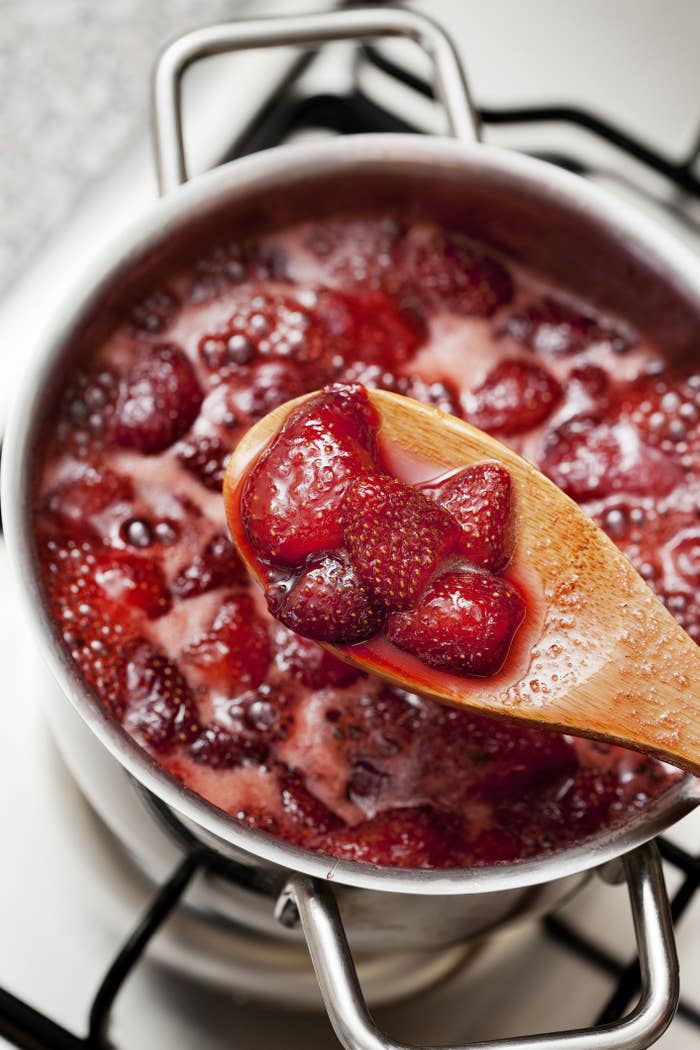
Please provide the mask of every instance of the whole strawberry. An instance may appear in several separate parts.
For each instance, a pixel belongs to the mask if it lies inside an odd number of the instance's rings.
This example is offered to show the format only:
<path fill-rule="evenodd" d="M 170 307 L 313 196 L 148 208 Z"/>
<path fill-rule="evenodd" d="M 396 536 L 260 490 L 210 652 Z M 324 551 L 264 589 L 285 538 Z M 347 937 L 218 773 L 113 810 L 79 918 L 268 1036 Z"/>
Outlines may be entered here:
<path fill-rule="evenodd" d="M 388 610 L 407 609 L 416 602 L 446 557 L 456 551 L 460 537 L 460 527 L 448 513 L 416 489 L 388 476 L 374 474 L 354 479 L 347 488 L 343 508 L 344 533 L 345 543 L 358 576 L 375 598 Z"/>

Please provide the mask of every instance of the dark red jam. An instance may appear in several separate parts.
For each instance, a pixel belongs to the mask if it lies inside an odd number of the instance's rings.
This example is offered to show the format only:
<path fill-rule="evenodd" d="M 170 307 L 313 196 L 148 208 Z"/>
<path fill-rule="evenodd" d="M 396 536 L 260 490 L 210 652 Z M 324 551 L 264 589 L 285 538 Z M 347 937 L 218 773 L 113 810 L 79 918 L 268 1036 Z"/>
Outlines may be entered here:
<path fill-rule="evenodd" d="M 336 857 L 407 867 L 471 866 L 543 855 L 627 820 L 680 776 L 664 764 L 625 750 L 499 723 L 445 707 L 367 678 L 272 618 L 227 538 L 221 484 L 228 454 L 249 426 L 280 403 L 333 382 L 386 388 L 439 406 L 489 430 L 537 464 L 607 530 L 694 639 L 700 640 L 700 366 L 672 364 L 619 321 L 601 316 L 470 243 L 427 224 L 404 225 L 388 217 L 317 222 L 246 243 L 225 243 L 166 281 L 67 377 L 46 432 L 34 520 L 45 593 L 62 640 L 98 701 L 174 776 L 243 823 Z M 506 551 L 498 528 L 466 555 L 500 579 Z M 461 495 L 442 488 L 424 494 L 455 516 Z M 299 557 L 311 535 L 301 531 L 281 557 Z M 349 570 L 341 556 L 337 564 L 315 567 L 320 580 Z M 374 559 L 379 586 L 402 585 Z M 362 462 L 369 445 L 352 453 Z"/>

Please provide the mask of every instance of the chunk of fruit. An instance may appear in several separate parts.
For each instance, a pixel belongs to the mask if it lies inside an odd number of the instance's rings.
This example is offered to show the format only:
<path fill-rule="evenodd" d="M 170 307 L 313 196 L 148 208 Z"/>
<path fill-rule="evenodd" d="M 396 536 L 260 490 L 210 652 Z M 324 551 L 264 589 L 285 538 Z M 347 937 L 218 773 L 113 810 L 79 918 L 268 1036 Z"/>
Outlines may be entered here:
<path fill-rule="evenodd" d="M 244 736 L 236 736 L 217 726 L 206 726 L 190 746 L 190 755 L 198 764 L 205 765 L 213 769 L 232 769 L 248 764 L 261 765 L 267 760 L 268 748 L 264 743 Z"/>
<path fill-rule="evenodd" d="M 126 666 L 126 688 L 128 704 L 124 725 L 131 733 L 151 750 L 161 754 L 170 753 L 176 746 L 191 744 L 200 732 L 196 702 L 189 686 L 178 666 L 161 651 L 142 638 L 129 647 Z"/>
<path fill-rule="evenodd" d="M 540 460 L 540 467 L 559 488 L 578 501 L 598 498 L 618 492 L 625 492 L 637 495 L 649 494 L 658 497 L 669 493 L 683 477 L 681 468 L 660 450 L 646 444 L 635 427 L 624 421 L 611 425 L 584 418 L 567 421 L 548 435 Z"/>
<path fill-rule="evenodd" d="M 409 236 L 403 243 L 398 264 L 398 280 L 404 282 L 418 301 L 439 305 L 454 313 L 465 316 L 490 317 L 502 306 L 510 302 L 513 296 L 513 282 L 507 269 L 493 258 L 480 254 L 461 237 L 436 233 L 429 238 Z"/>
<path fill-rule="evenodd" d="M 245 584 L 247 580 L 246 571 L 237 552 L 229 540 L 224 535 L 216 535 L 205 547 L 201 553 L 195 556 L 191 563 L 183 568 L 176 577 L 171 586 L 171 591 L 176 598 L 181 599 L 193 598 L 220 587 L 228 587 Z"/>
<path fill-rule="evenodd" d="M 269 600 L 272 613 L 287 627 L 308 638 L 336 644 L 354 644 L 372 637 L 381 627 L 385 615 L 358 577 L 344 552 L 339 552 L 310 563 L 307 569 L 299 576 L 291 589 L 280 598 L 274 595 Z"/>
<path fill-rule="evenodd" d="M 393 370 L 412 357 L 425 339 L 427 330 L 422 315 L 402 304 L 398 299 L 379 291 L 363 291 L 352 294 L 322 289 L 317 296 L 316 311 L 325 328 L 329 357 L 350 361 L 361 361 L 367 365 L 378 365 L 387 370 Z"/>
<path fill-rule="evenodd" d="M 506 334 L 535 352 L 546 354 L 576 354 L 593 346 L 606 345 L 616 352 L 622 352 L 629 347 L 631 340 L 626 334 L 614 328 L 549 297 L 544 298 L 513 312 L 506 320 L 499 334 Z"/>
<path fill-rule="evenodd" d="M 261 361 L 236 371 L 235 375 L 229 378 L 223 391 L 222 410 L 213 421 L 221 424 L 232 430 L 239 427 L 247 427 L 285 402 L 318 388 L 318 379 L 307 379 L 303 370 L 291 360 L 281 361 Z"/>
<path fill-rule="evenodd" d="M 401 224 L 393 218 L 381 219 L 368 218 L 356 219 L 334 218 L 315 223 L 306 236 L 305 243 L 319 259 L 324 260 L 324 275 L 328 275 L 331 281 L 345 288 L 352 285 L 366 289 L 379 289 L 395 265 L 396 253 L 403 231 Z"/>
<path fill-rule="evenodd" d="M 205 671 L 209 680 L 226 689 L 233 695 L 259 686 L 265 677 L 270 660 L 270 645 L 266 624 L 257 613 L 249 593 L 228 597 L 219 610 L 211 626 L 205 633 L 184 649 L 182 659 Z"/>
<path fill-rule="evenodd" d="M 208 254 L 197 261 L 193 279 L 188 290 L 190 301 L 197 303 L 206 302 L 223 294 L 231 287 L 247 280 L 263 280 L 273 278 L 283 280 L 286 276 L 286 256 L 280 248 L 272 249 L 254 242 L 234 241 L 223 245 L 219 244 Z"/>
<path fill-rule="evenodd" d="M 307 788 L 301 775 L 297 771 L 289 769 L 280 774 L 280 783 L 282 806 L 284 811 L 285 835 L 292 841 L 308 841 L 308 836 L 323 836 L 343 825 L 343 821 Z"/>
<path fill-rule="evenodd" d="M 466 417 L 470 423 L 486 431 L 513 434 L 535 427 L 548 417 L 562 397 L 562 389 L 554 377 L 537 364 L 515 358 L 505 359 L 491 369 L 481 384 L 475 388 L 466 401 Z"/>
<path fill-rule="evenodd" d="M 285 628 L 282 624 L 278 624 L 275 631 L 274 639 L 275 659 L 276 665 L 282 674 L 291 674 L 311 690 L 343 688 L 355 682 L 360 676 L 361 672 L 356 668 L 341 660 L 313 641 Z"/>
<path fill-rule="evenodd" d="M 60 527 L 78 535 L 97 532 L 96 524 L 93 519 L 115 504 L 122 503 L 127 504 L 133 497 L 133 488 L 131 480 L 108 469 L 90 467 L 78 478 L 63 482 L 49 492 L 45 500 L 45 506 L 50 515 Z"/>
<path fill-rule="evenodd" d="M 133 308 L 131 315 L 131 320 L 133 328 L 136 334 L 144 336 L 157 336 L 163 333 L 172 323 L 180 307 L 179 299 L 173 291 L 163 288 L 153 292 Z"/>
<path fill-rule="evenodd" d="M 178 459 L 188 472 L 195 476 L 205 487 L 212 491 L 221 492 L 227 463 L 231 450 L 218 437 L 210 435 L 196 435 L 179 443 L 176 449 L 176 454 Z"/>
<path fill-rule="evenodd" d="M 390 615 L 385 627 L 387 637 L 398 647 L 414 654 L 423 662 L 437 669 L 463 675 L 489 676 L 495 674 L 505 662 L 515 634 L 525 615 L 525 604 L 519 592 L 503 578 L 480 572 L 449 572 L 434 581 L 414 609 Z"/>
<path fill-rule="evenodd" d="M 459 816 L 441 811 L 427 805 L 384 810 L 368 821 L 332 832 L 323 843 L 324 851 L 338 858 L 391 867 L 434 868 L 450 867 L 455 863 L 453 859 L 466 831 L 464 823 Z"/>
<path fill-rule="evenodd" d="M 153 560 L 124 551 L 111 549 L 97 556 L 93 569 L 95 583 L 110 604 L 113 616 L 117 610 L 142 611 L 151 620 L 168 613 L 172 605 L 172 599 L 159 564 Z"/>
<path fill-rule="evenodd" d="M 154 454 L 165 450 L 186 432 L 197 417 L 202 400 L 202 394 L 191 364 L 181 349 L 174 344 L 162 344 L 153 348 L 147 356 L 140 356 L 125 377 L 115 412 L 115 439 L 117 444 L 125 448 L 132 448 L 147 454 Z"/>
<path fill-rule="evenodd" d="M 460 552 L 475 566 L 493 571 L 501 571 L 511 555 L 513 538 L 511 524 L 511 480 L 507 470 L 497 463 L 487 462 L 474 465 L 459 472 L 440 484 L 427 483 L 420 488 L 425 494 L 439 503 L 461 525 Z"/>
<path fill-rule="evenodd" d="M 340 547 L 343 541 L 341 506 L 344 489 L 350 479 L 376 467 L 376 415 L 362 387 L 336 386 L 329 388 L 294 411 L 246 479 L 242 499 L 242 518 L 251 543 L 262 557 L 276 565 L 299 566 L 310 555 Z"/>
<path fill-rule="evenodd" d="M 446 557 L 457 549 L 460 538 L 460 530 L 453 518 L 444 510 L 416 489 L 388 476 L 374 474 L 357 478 L 348 485 L 343 506 L 344 539 L 358 577 L 376 599 L 387 609 L 404 609 L 414 604 Z"/>

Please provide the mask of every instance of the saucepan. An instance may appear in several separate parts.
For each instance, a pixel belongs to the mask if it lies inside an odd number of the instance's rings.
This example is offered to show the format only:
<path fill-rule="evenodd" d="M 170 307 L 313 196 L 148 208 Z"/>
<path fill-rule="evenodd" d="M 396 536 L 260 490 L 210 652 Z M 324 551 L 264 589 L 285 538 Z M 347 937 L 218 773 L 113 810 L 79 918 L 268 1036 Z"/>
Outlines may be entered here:
<path fill-rule="evenodd" d="M 8 548 L 40 647 L 60 688 L 47 695 L 47 715 L 65 759 L 91 804 L 147 870 L 155 842 L 143 808 L 152 805 L 251 875 L 249 887 L 235 904 L 221 885 L 200 887 L 197 906 L 275 936 L 306 939 L 328 1013 L 343 1045 L 364 1050 L 396 1047 L 370 1020 L 350 951 L 428 950 L 478 936 L 515 919 L 546 912 L 583 885 L 595 869 L 612 881 L 626 878 L 642 967 L 642 993 L 631 1014 L 610 1028 L 497 1042 L 500 1047 L 640 1048 L 650 1045 L 671 1021 L 678 995 L 677 963 L 659 859 L 652 838 L 700 802 L 700 786 L 692 777 L 684 777 L 625 824 L 539 859 L 461 870 L 398 870 L 332 860 L 246 827 L 191 792 L 164 772 L 94 701 L 62 645 L 43 601 L 29 515 L 36 478 L 36 454 L 47 412 L 74 357 L 96 342 L 163 271 L 227 230 L 242 236 L 335 212 L 387 208 L 421 214 L 466 233 L 620 316 L 678 357 L 700 352 L 700 262 L 661 228 L 583 180 L 541 161 L 479 143 L 479 128 L 456 52 L 447 37 L 433 22 L 408 10 L 369 8 L 284 19 L 224 24 L 191 32 L 170 45 L 158 60 L 154 80 L 154 137 L 162 200 L 108 250 L 88 285 L 64 309 L 35 353 L 7 432 L 3 462 L 3 510 Z M 449 137 L 375 134 L 281 146 L 187 179 L 179 92 L 183 73 L 196 60 L 221 52 L 282 45 L 317 46 L 332 40 L 370 40 L 384 37 L 405 37 L 419 44 L 432 60 L 434 87 L 446 113 Z"/>

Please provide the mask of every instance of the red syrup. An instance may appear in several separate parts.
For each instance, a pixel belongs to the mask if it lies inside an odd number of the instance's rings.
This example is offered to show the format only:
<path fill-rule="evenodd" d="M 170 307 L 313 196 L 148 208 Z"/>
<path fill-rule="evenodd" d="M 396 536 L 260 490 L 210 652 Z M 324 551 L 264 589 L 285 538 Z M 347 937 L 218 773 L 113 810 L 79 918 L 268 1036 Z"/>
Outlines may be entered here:
<path fill-rule="evenodd" d="M 272 618 L 228 539 L 219 485 L 227 455 L 250 425 L 279 404 L 331 382 L 360 383 L 404 393 L 453 412 L 489 430 L 542 468 L 606 529 L 694 639 L 700 638 L 700 365 L 673 363 L 617 321 L 600 316 L 463 240 L 426 223 L 406 226 L 390 217 L 315 222 L 251 242 L 220 244 L 189 268 L 172 274 L 73 370 L 47 424 L 34 519 L 45 594 L 60 637 L 98 701 L 173 775 L 237 820 L 331 856 L 404 867 L 474 866 L 543 855 L 630 819 L 681 775 L 662 763 L 622 749 L 506 724 L 445 707 L 364 676 Z M 517 585 L 517 564 L 508 563 L 507 528 L 483 531 L 481 544 L 459 551 L 464 560 Z M 462 497 L 424 473 L 413 478 L 394 460 L 385 468 L 459 516 Z M 527 614 L 507 657 L 507 667 L 526 640 L 531 607 L 525 587 Z M 374 455 L 370 439 L 356 448 L 353 470 Z M 300 532 L 290 556 L 297 559 L 309 537 Z"/>

